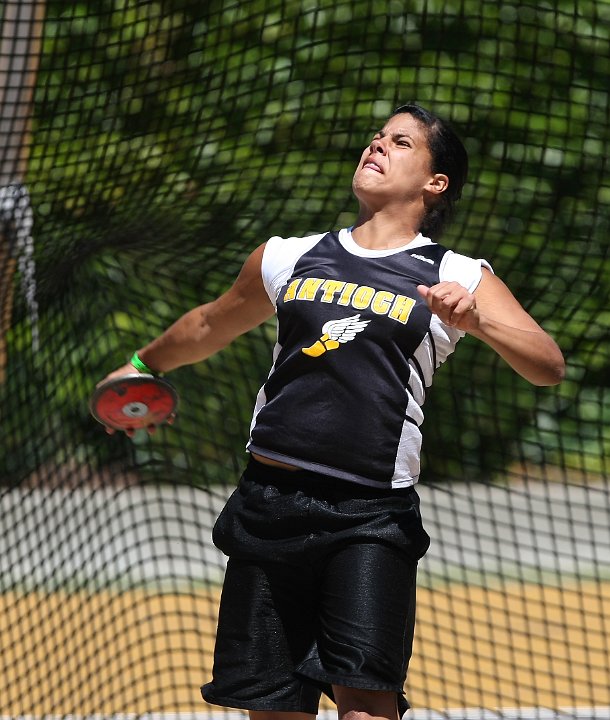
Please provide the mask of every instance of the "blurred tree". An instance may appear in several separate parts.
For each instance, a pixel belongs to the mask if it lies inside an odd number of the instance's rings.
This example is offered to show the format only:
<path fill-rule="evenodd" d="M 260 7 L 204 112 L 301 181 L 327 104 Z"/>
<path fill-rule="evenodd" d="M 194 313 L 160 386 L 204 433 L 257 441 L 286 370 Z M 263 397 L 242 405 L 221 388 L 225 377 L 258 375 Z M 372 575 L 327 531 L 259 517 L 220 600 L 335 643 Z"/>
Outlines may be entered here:
<path fill-rule="evenodd" d="M 74 2 L 49 0 L 36 100 L 28 182 L 36 217 L 41 349 L 32 357 L 26 307 L 18 301 L 9 338 L 11 359 L 2 401 L 13 413 L 0 459 L 11 477 L 61 454 L 104 464 L 117 459 L 151 469 L 155 477 L 179 473 L 213 483 L 241 462 L 250 409 L 270 364 L 274 330 L 267 325 L 204 365 L 177 371 L 173 377 L 183 397 L 178 426 L 155 437 L 102 444 L 87 411 L 87 398 L 96 381 L 185 310 L 227 288 L 247 253 L 270 235 L 300 235 L 351 223 L 355 209 L 349 182 L 362 147 L 396 105 L 413 98 L 451 120 L 471 152 L 471 175 L 459 215 L 443 242 L 460 252 L 486 257 L 537 319 L 558 339 L 569 360 L 568 380 L 557 390 L 536 390 L 516 377 L 486 348 L 466 338 L 447 367 L 440 370 L 427 406 L 425 458 L 429 477 L 489 477 L 517 460 L 602 471 L 610 440 L 606 431 L 608 356 L 606 348 L 609 269 L 606 204 L 610 194 L 605 148 L 609 139 L 607 75 L 610 63 L 606 3 L 562 1 L 537 7 L 519 2 L 344 2 L 340 0 L 228 3 L 224 2 L 105 0 Z M 29 419 L 30 436 L 15 429 L 23 399 L 38 404 L 44 396 L 44 413 Z"/>

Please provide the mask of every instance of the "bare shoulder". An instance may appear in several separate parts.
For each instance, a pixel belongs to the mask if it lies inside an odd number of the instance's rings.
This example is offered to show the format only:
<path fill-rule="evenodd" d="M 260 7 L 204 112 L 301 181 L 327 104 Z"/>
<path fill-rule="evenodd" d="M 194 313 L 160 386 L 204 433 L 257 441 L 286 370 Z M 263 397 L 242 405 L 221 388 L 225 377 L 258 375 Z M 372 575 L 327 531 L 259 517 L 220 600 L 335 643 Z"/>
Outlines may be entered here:
<path fill-rule="evenodd" d="M 267 296 L 262 277 L 262 261 L 266 243 L 262 243 L 245 260 L 237 277 L 229 291 L 236 294 L 248 296 L 260 296 L 261 299 Z"/>
<path fill-rule="evenodd" d="M 238 276 L 237 280 L 243 279 L 250 280 L 258 278 L 262 278 L 262 261 L 266 243 L 262 243 L 247 257 Z"/>
<path fill-rule="evenodd" d="M 274 307 L 270 300 L 264 285 L 262 275 L 262 259 L 266 244 L 261 244 L 246 259 L 233 285 L 219 298 L 213 303 L 215 311 L 232 317 L 232 322 L 237 326 L 248 329 L 257 325 L 273 315 L 275 311 Z"/>
<path fill-rule="evenodd" d="M 490 318 L 511 325 L 517 325 L 523 329 L 544 331 L 540 326 L 523 307 L 506 284 L 501 279 L 486 268 L 482 268 L 482 279 L 474 292 L 478 310 Z"/>

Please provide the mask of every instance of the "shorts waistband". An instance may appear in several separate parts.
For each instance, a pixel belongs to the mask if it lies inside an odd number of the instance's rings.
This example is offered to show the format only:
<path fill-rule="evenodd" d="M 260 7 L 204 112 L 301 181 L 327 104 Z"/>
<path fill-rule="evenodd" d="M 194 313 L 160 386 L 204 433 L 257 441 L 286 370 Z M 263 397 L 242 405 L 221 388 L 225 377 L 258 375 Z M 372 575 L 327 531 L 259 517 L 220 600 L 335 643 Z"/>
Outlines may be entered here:
<path fill-rule="evenodd" d="M 279 488 L 289 491 L 293 490 L 337 492 L 352 496 L 366 498 L 376 498 L 392 496 L 409 497 L 419 497 L 413 485 L 403 488 L 377 488 L 325 474 L 306 469 L 289 470 L 284 468 L 265 464 L 257 460 L 250 455 L 244 475 L 246 479 L 261 485 L 273 485 Z"/>

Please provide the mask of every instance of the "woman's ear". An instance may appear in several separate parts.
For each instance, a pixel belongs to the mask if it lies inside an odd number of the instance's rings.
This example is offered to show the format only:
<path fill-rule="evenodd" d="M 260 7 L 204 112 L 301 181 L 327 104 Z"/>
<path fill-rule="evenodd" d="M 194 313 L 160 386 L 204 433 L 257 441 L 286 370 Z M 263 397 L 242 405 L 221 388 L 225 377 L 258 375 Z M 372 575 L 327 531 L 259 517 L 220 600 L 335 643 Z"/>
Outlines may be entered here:
<path fill-rule="evenodd" d="M 449 185 L 449 179 L 447 175 L 440 173 L 436 173 L 430 180 L 426 185 L 425 189 L 431 193 L 438 195 L 445 191 Z"/>

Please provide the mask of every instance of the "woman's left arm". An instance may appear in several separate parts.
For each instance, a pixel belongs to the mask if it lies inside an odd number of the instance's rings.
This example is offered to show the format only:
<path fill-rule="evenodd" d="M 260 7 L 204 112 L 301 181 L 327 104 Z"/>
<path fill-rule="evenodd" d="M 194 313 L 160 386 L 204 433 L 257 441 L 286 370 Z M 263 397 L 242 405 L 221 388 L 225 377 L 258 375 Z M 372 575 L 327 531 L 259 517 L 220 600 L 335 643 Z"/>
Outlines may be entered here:
<path fill-rule="evenodd" d="M 545 386 L 558 384 L 564 378 L 565 364 L 561 351 L 555 342 L 523 308 L 505 284 L 488 270 L 483 267 L 481 280 L 473 294 L 456 282 L 445 281 L 431 287 L 419 286 L 418 290 L 427 303 L 430 310 L 446 324 L 473 335 L 491 347 L 518 373 L 534 385 Z"/>

